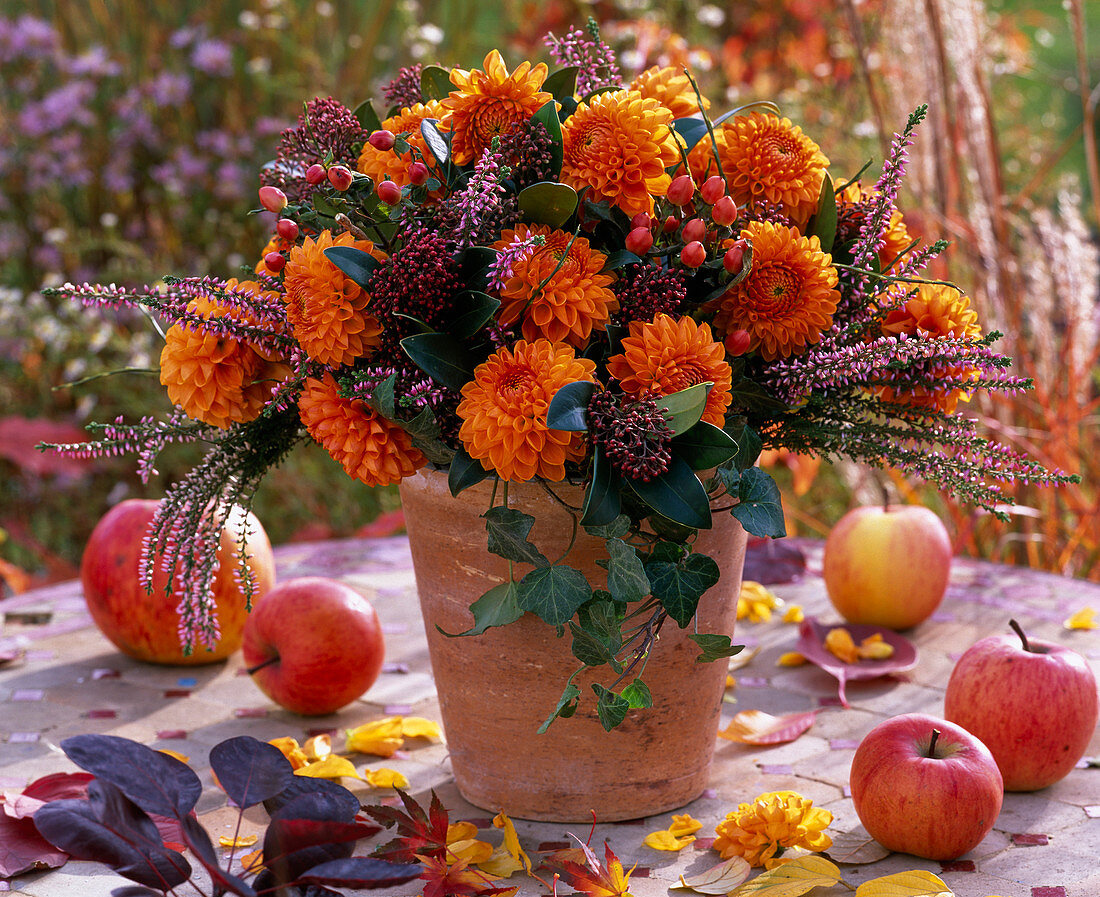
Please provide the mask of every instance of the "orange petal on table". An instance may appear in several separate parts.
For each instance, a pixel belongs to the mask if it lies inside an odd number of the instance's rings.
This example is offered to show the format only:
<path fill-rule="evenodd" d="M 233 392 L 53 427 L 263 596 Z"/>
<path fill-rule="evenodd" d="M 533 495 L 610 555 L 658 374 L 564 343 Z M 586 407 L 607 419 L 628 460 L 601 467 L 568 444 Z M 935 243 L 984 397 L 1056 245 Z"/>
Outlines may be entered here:
<path fill-rule="evenodd" d="M 310 764 L 295 771 L 295 775 L 328 779 L 337 779 L 345 777 L 354 778 L 360 778 L 355 766 L 346 758 L 335 755 L 330 755 L 324 759 Z"/>
<path fill-rule="evenodd" d="M 258 842 L 259 836 L 255 834 L 234 837 L 223 836 L 219 838 L 219 843 L 221 847 L 226 848 L 251 847 Z"/>
<path fill-rule="evenodd" d="M 447 843 L 447 858 L 449 862 L 460 860 L 469 865 L 473 865 L 487 862 L 493 855 L 494 849 L 491 844 L 473 838 L 470 838 Z"/>
<path fill-rule="evenodd" d="M 299 745 L 296 739 L 292 737 L 287 736 L 271 739 L 268 743 L 279 749 L 291 764 L 292 768 L 296 770 L 308 765 L 309 760 Z"/>
<path fill-rule="evenodd" d="M 759 710 L 746 710 L 735 715 L 725 730 L 719 731 L 718 736 L 724 739 L 740 743 L 758 745 L 783 744 L 794 740 L 813 726 L 817 711 L 809 711 L 776 717 Z"/>
<path fill-rule="evenodd" d="M 782 621 L 786 623 L 800 623 L 806 617 L 802 606 L 798 605 L 792 605 L 787 608 L 782 617 Z"/>
<path fill-rule="evenodd" d="M 776 662 L 777 666 L 787 667 L 791 667 L 804 665 L 807 661 L 804 655 L 798 652 L 786 652 L 779 657 Z"/>
<path fill-rule="evenodd" d="M 831 628 L 826 635 L 823 643 L 825 648 L 836 657 L 845 663 L 850 664 L 858 663 L 859 659 L 858 650 L 850 632 L 842 627 Z"/>
<path fill-rule="evenodd" d="M 689 814 L 674 814 L 668 829 L 672 834 L 678 837 L 695 833 L 703 828 L 703 823 L 693 817 Z"/>
<path fill-rule="evenodd" d="M 737 889 L 750 875 L 752 867 L 743 857 L 735 856 L 703 872 L 689 877 L 681 875 L 680 882 L 682 886 L 706 895 L 725 895 Z"/>
<path fill-rule="evenodd" d="M 263 852 L 262 848 L 245 854 L 240 857 L 242 868 L 248 871 L 259 872 L 263 867 L 262 858 Z"/>
<path fill-rule="evenodd" d="M 894 647 L 883 640 L 882 633 L 874 633 L 861 641 L 857 651 L 860 659 L 875 660 L 883 660 L 891 658 L 894 654 Z"/>
<path fill-rule="evenodd" d="M 162 748 L 158 751 L 184 763 L 189 763 L 190 758 L 188 756 L 170 749 Z"/>
<path fill-rule="evenodd" d="M 647 834 L 643 840 L 644 845 L 653 849 L 665 851 L 679 851 L 697 839 L 693 835 L 677 836 L 668 830 L 659 830 Z"/>
<path fill-rule="evenodd" d="M 353 729 L 346 730 L 346 751 L 366 753 L 389 758 L 404 744 L 401 717 L 388 717 L 366 723 Z"/>
<path fill-rule="evenodd" d="M 406 776 L 399 771 L 383 767 L 375 770 L 363 769 L 362 778 L 373 788 L 393 788 L 408 789 L 410 784 Z"/>
<path fill-rule="evenodd" d="M 1100 623 L 1096 619 L 1097 613 L 1095 609 L 1086 606 L 1075 612 L 1063 622 L 1064 628 L 1068 630 L 1092 630 L 1100 628 Z"/>
<path fill-rule="evenodd" d="M 421 738 L 436 741 L 442 741 L 443 733 L 440 725 L 436 722 L 427 718 L 415 717 L 400 717 L 401 734 L 407 738 Z"/>
<path fill-rule="evenodd" d="M 327 734 L 320 734 L 312 737 L 307 740 L 302 747 L 302 751 L 306 758 L 311 762 L 322 760 L 332 754 L 331 736 Z"/>

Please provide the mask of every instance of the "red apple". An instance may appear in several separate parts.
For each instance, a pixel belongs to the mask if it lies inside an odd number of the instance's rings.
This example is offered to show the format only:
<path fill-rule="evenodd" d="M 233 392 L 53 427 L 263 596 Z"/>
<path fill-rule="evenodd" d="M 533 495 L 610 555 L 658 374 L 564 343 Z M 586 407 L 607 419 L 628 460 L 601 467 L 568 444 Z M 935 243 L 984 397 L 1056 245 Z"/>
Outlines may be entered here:
<path fill-rule="evenodd" d="M 143 661 L 166 664 L 198 665 L 222 660 L 238 649 L 247 613 L 246 601 L 235 574 L 238 563 L 238 538 L 246 518 L 239 507 L 232 512 L 223 529 L 218 550 L 219 566 L 212 589 L 220 637 L 213 651 L 197 645 L 190 655 L 184 655 L 179 633 L 178 597 L 166 594 L 167 574 L 158 567 L 154 574 L 154 590 L 148 594 L 139 579 L 139 561 L 143 551 L 143 542 L 159 503 L 154 500 L 129 499 L 114 506 L 96 524 L 85 547 L 81 565 L 81 577 L 86 604 L 96 626 L 122 653 Z M 274 559 L 268 537 L 254 514 L 247 514 L 249 566 L 255 577 L 252 601 L 256 602 L 275 584 Z"/>
<path fill-rule="evenodd" d="M 941 520 L 930 509 L 917 505 L 880 507 L 870 506 L 857 508 L 844 515 L 828 535 L 824 551 L 823 574 L 830 601 L 847 622 L 876 625 L 892 629 L 907 629 L 927 619 L 938 607 L 946 591 L 952 554 L 951 540 Z"/>
<path fill-rule="evenodd" d="M 242 657 L 255 683 L 269 698 L 290 711 L 304 715 L 323 715 L 336 711 L 365 693 L 379 676 L 384 654 L 384 642 L 377 615 L 368 600 L 343 582 L 319 577 L 302 577 L 283 582 L 269 592 L 247 620 L 243 636 Z"/>
<path fill-rule="evenodd" d="M 1064 778 L 1084 754 L 1093 735 L 1100 713 L 1096 679 L 1085 658 L 1068 648 L 1048 641 L 1028 639 L 1014 619 L 1010 624 L 1018 635 L 990 636 L 977 642 L 961 656 L 952 673 L 945 694 L 945 716 L 972 732 L 988 746 L 1001 769 L 1006 791 L 1034 791 Z"/>
<path fill-rule="evenodd" d="M 992 828 L 1003 802 L 1002 776 L 989 749 L 965 729 L 953 723 L 923 714 L 904 714 L 879 723 L 862 741 L 854 755 L 850 775 L 850 789 L 857 814 L 867 831 L 885 848 L 943 862 L 954 859 L 977 846 Z"/>

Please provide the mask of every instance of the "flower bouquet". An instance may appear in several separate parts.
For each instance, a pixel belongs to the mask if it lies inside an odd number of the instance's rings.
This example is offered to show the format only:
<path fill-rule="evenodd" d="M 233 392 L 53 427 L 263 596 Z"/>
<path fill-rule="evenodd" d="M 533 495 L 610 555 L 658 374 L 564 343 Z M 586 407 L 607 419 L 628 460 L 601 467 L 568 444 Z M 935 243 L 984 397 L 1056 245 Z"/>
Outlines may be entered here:
<path fill-rule="evenodd" d="M 720 577 L 719 565 L 696 546 L 697 533 L 730 516 L 757 537 L 785 534 L 778 488 L 754 463 L 762 448 L 781 448 L 897 468 L 996 513 L 1003 482 L 1066 480 L 979 433 L 975 421 L 957 411 L 977 390 L 1024 390 L 957 287 L 918 276 L 945 244 L 911 240 L 895 204 L 911 135 L 925 111 L 913 112 L 873 184 L 835 174 L 820 147 L 767 101 L 715 115 L 688 72 L 657 67 L 625 79 L 593 24 L 548 42 L 558 68 L 524 62 L 510 71 L 496 50 L 477 68 L 408 67 L 386 88 L 383 113 L 368 101 L 353 111 L 330 98 L 311 101 L 261 175 L 260 202 L 279 219 L 257 266 L 239 279 L 185 278 L 141 290 L 69 284 L 62 291 L 88 304 L 146 307 L 167 323 L 159 376 L 176 408 L 166 419 L 102 425 L 96 442 L 58 447 L 72 454 L 135 452 L 146 477 L 165 445 L 201 441 L 210 451 L 187 478 L 170 486 L 147 543 L 145 576 L 158 562 L 176 570 L 184 641 L 207 646 L 219 636 L 207 597 L 221 508 L 248 503 L 267 470 L 305 439 L 319 442 L 350 476 L 374 485 L 396 484 L 423 470 L 441 471 L 453 496 L 491 480 L 483 515 L 489 550 L 507 561 L 508 575 L 473 603 L 469 635 L 515 622 L 528 611 L 545 620 L 547 637 L 569 633 L 577 667 L 607 669 L 605 682 L 593 687 L 599 721 L 609 730 L 652 700 L 642 675 L 663 625 L 691 629 L 701 597 Z M 535 519 L 510 501 L 509 485 L 537 483 L 568 513 L 572 527 L 606 542 L 599 582 L 529 539 Z M 728 632 L 692 632 L 701 661 L 736 653 Z M 571 677 L 545 724 L 573 715 L 582 696 Z M 568 483 L 580 490 L 573 505 L 557 490 Z"/>

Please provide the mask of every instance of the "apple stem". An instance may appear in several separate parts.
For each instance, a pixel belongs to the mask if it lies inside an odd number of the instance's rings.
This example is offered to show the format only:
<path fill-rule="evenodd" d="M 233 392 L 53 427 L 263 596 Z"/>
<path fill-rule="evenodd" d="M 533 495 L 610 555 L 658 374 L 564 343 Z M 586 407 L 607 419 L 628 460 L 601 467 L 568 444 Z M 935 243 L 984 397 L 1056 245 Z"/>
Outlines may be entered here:
<path fill-rule="evenodd" d="M 1010 619 L 1009 624 L 1012 629 L 1018 636 L 1021 640 L 1023 649 L 1026 652 L 1033 653 L 1027 637 L 1019 623 L 1014 619 Z"/>
<path fill-rule="evenodd" d="M 927 756 L 931 759 L 936 757 L 935 751 L 938 739 L 941 734 L 940 730 L 933 728 L 929 744 Z"/>
<path fill-rule="evenodd" d="M 268 666 L 278 662 L 280 660 L 280 656 L 276 654 L 270 657 L 258 664 L 252 667 L 246 669 L 246 671 L 249 675 L 253 675 L 258 671 Z"/>

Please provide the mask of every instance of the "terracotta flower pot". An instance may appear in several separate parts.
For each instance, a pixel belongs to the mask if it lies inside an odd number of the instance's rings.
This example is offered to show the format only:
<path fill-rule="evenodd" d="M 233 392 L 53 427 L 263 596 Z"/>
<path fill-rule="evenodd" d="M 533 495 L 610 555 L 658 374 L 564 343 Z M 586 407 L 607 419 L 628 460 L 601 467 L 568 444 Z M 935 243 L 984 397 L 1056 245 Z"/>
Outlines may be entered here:
<path fill-rule="evenodd" d="M 507 562 L 487 551 L 483 514 L 489 507 L 492 485 L 488 480 L 452 498 L 448 490 L 445 472 L 424 471 L 400 484 L 430 654 L 453 771 L 460 792 L 474 805 L 528 819 L 568 822 L 590 822 L 593 809 L 601 821 L 637 818 L 678 808 L 698 797 L 705 787 L 715 744 L 727 663 L 697 663 L 698 646 L 669 619 L 643 675 L 653 694 L 653 708 L 630 712 L 625 722 L 608 734 L 598 721 L 591 684 L 598 677 L 578 678 L 583 703 L 573 718 L 556 720 L 544 735 L 536 731 L 558 702 L 568 677 L 581 665 L 571 654 L 569 637 L 557 639 L 553 628 L 529 613 L 515 623 L 473 637 L 451 638 L 439 632 L 462 633 L 473 625 L 469 604 L 507 577 Z M 700 532 L 698 547 L 717 561 L 723 573 L 720 582 L 703 596 L 699 612 L 700 632 L 733 633 L 747 535 L 734 518 L 725 514 L 715 517 L 716 529 Z M 510 484 L 508 504 L 536 517 L 529 539 L 552 561 L 563 555 L 573 530 L 570 516 L 539 484 Z M 604 572 L 594 561 L 605 556 L 604 542 L 581 531 L 566 562 L 586 573 L 591 583 L 600 583 Z M 555 488 L 565 501 L 578 507 L 582 491 Z"/>

